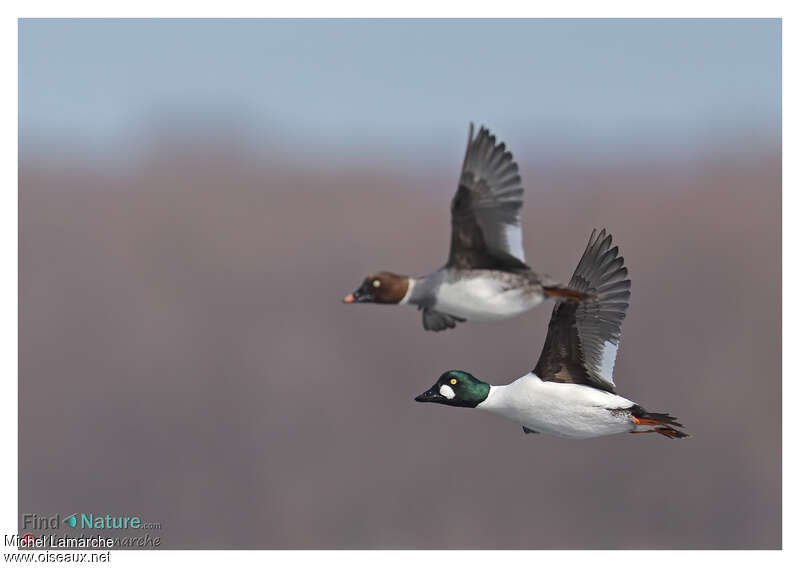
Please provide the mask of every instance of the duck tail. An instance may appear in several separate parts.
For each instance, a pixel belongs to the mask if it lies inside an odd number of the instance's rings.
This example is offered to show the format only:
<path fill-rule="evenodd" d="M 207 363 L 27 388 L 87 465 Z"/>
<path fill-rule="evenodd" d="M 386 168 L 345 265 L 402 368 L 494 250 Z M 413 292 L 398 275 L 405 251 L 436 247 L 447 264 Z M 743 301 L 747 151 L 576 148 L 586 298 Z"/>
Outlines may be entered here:
<path fill-rule="evenodd" d="M 631 433 L 646 433 L 651 432 L 658 433 L 672 439 L 680 439 L 689 437 L 689 434 L 675 428 L 684 426 L 674 417 L 667 413 L 659 413 L 649 412 L 639 405 L 635 405 L 630 408 L 632 420 L 634 424 L 634 428 Z"/>

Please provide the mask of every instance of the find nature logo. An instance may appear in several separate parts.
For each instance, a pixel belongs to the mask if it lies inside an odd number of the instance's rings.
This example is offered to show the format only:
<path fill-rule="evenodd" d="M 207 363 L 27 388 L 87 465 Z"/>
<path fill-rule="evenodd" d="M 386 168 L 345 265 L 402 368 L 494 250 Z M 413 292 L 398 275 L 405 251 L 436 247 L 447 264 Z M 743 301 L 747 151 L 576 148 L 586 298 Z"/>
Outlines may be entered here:
<path fill-rule="evenodd" d="M 107 514 L 101 515 L 90 513 L 74 513 L 62 516 L 58 514 L 50 516 L 43 516 L 35 514 L 27 514 L 23 516 L 23 529 L 56 529 L 64 527 L 87 529 L 129 529 L 160 528 L 160 523 L 143 523 L 140 516 L 119 516 Z"/>

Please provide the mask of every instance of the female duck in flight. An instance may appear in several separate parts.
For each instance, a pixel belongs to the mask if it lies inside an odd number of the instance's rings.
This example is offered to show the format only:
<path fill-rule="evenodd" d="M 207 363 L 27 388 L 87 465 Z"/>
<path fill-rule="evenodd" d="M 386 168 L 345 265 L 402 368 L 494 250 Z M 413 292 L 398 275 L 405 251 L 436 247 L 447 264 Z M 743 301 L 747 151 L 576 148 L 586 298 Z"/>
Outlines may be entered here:
<path fill-rule="evenodd" d="M 385 272 L 370 273 L 356 291 L 343 298 L 345 303 L 413 304 L 423 311 L 423 329 L 437 331 L 448 329 L 465 320 L 492 321 L 516 316 L 540 304 L 545 298 L 552 297 L 574 302 L 581 300 L 586 295 L 573 287 L 566 286 L 544 275 L 536 273 L 525 263 L 519 216 L 523 201 L 523 191 L 517 165 L 504 143 L 496 144 L 495 137 L 482 127 L 475 138 L 470 124 L 469 139 L 458 188 L 451 204 L 451 242 L 449 258 L 444 266 L 431 274 L 417 278 Z"/>

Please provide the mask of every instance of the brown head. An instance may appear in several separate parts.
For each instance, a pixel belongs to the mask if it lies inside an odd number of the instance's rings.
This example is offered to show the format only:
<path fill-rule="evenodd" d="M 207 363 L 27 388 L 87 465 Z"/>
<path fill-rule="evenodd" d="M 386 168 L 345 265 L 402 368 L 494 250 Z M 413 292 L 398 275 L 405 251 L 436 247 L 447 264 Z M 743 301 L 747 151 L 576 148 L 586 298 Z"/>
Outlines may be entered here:
<path fill-rule="evenodd" d="M 409 284 L 409 277 L 383 271 L 367 276 L 360 287 L 354 292 L 343 299 L 343 303 L 370 303 L 397 304 L 404 298 L 408 290 Z"/>

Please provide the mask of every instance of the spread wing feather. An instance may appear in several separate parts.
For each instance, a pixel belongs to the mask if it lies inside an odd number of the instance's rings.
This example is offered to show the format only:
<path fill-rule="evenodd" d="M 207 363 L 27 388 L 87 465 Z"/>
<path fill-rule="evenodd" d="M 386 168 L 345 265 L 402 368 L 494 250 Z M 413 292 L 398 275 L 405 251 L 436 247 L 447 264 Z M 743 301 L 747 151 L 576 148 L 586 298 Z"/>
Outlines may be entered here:
<path fill-rule="evenodd" d="M 614 393 L 613 370 L 620 338 L 621 326 L 629 304 L 630 284 L 624 264 L 624 258 L 618 255 L 618 247 L 612 247 L 612 237 L 604 229 L 598 234 L 593 231 L 588 244 L 569 283 L 569 287 L 592 295 L 580 302 L 558 302 L 554 308 L 543 350 L 533 372 L 543 380 L 557 382 L 585 384 Z"/>
<path fill-rule="evenodd" d="M 496 144 L 496 138 L 483 126 L 473 139 L 474 125 L 470 124 L 469 138 L 458 188 L 451 204 L 451 215 L 452 229 L 450 254 L 447 265 L 459 268 L 475 268 L 526 269 L 520 222 L 520 210 L 522 206 L 524 192 L 516 163 L 503 142 Z"/>

